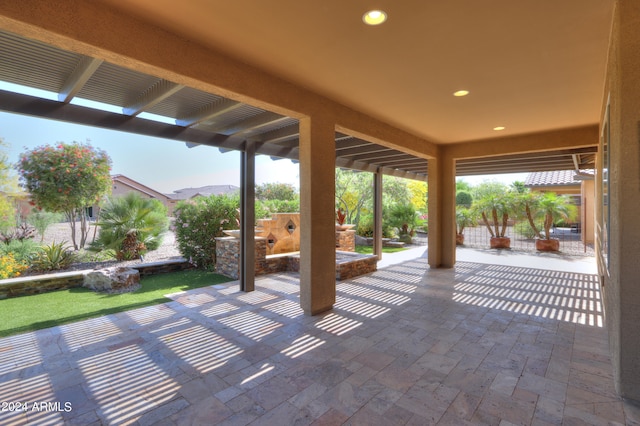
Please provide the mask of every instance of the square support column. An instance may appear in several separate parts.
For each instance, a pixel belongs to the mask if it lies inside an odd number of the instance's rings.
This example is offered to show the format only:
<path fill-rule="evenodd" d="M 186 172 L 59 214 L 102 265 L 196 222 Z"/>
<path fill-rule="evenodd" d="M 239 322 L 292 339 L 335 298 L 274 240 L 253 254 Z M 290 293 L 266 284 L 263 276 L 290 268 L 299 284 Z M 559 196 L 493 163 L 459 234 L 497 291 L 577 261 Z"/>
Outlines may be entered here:
<path fill-rule="evenodd" d="M 377 255 L 379 261 L 382 259 L 382 219 L 383 205 L 382 201 L 383 193 L 383 173 L 378 169 L 374 174 L 374 187 L 373 191 L 374 199 L 373 197 L 374 204 L 373 208 L 374 214 L 373 250 L 373 254 Z"/>
<path fill-rule="evenodd" d="M 640 207 L 640 123 L 638 118 L 640 109 L 640 63 L 638 53 L 640 49 L 640 3 L 636 0 L 617 0 L 615 5 L 609 53 L 605 102 L 609 96 L 609 117 L 604 117 L 601 127 L 608 122 L 603 138 L 608 140 L 606 150 L 600 149 L 608 156 L 607 176 L 610 186 L 605 196 L 603 191 L 602 166 L 599 171 L 599 233 L 608 230 L 608 248 L 601 247 L 597 254 L 600 259 L 600 272 L 604 278 L 603 296 L 605 319 L 608 331 L 615 387 L 621 396 L 640 403 L 640 334 L 637 329 L 640 318 L 640 287 L 638 278 L 640 273 L 640 228 L 637 224 Z M 609 209 L 609 222 L 604 222 L 602 212 Z"/>
<path fill-rule="evenodd" d="M 335 249 L 335 123 L 323 117 L 314 116 L 300 120 L 300 200 L 301 222 L 300 261 L 300 304 L 306 315 L 315 315 L 332 308 L 336 298 Z"/>
<path fill-rule="evenodd" d="M 456 253 L 455 238 L 456 232 L 455 209 L 455 161 L 449 156 L 440 154 L 437 159 L 428 159 L 428 262 L 431 268 L 450 268 L 454 266 Z"/>
<path fill-rule="evenodd" d="M 240 290 L 247 292 L 254 291 L 255 287 L 255 143 L 246 141 L 245 150 L 241 152 L 241 176 L 240 225 L 241 232 L 240 251 Z"/>

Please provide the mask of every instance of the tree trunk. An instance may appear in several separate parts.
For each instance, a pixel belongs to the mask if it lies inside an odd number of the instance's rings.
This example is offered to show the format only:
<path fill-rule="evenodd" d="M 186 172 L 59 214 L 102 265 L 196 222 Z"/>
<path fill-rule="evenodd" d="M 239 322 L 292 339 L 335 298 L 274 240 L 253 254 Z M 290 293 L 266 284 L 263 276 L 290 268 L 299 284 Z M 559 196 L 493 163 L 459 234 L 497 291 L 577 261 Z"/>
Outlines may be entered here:
<path fill-rule="evenodd" d="M 537 228 L 533 220 L 529 205 L 525 205 L 525 209 L 527 217 L 529 224 L 533 231 L 536 237 L 541 238 L 542 238 L 542 236 L 540 232 Z"/>
<path fill-rule="evenodd" d="M 504 235 L 505 235 L 508 223 L 508 213 L 503 213 L 502 222 L 502 230 L 500 236 L 500 237 L 504 237 Z"/>
<path fill-rule="evenodd" d="M 553 218 L 551 214 L 547 213 L 545 216 L 544 226 L 545 230 L 545 235 L 546 239 L 550 239 L 551 238 L 550 234 L 550 230 L 553 224 Z"/>
<path fill-rule="evenodd" d="M 67 219 L 71 228 L 71 238 L 73 246 L 76 251 L 78 250 L 78 245 L 76 241 L 76 232 L 75 213 L 75 209 L 71 209 L 73 210 L 66 211 L 64 212 Z"/>
<path fill-rule="evenodd" d="M 489 232 L 491 236 L 491 237 L 495 237 L 495 235 L 493 231 L 485 213 L 486 212 L 482 212 L 482 217 L 483 221 Z"/>
<path fill-rule="evenodd" d="M 492 211 L 493 225 L 494 223 L 495 231 L 495 236 L 500 236 L 499 231 L 499 226 L 497 210 L 494 208 Z M 494 235 L 493 233 L 492 236 Z"/>

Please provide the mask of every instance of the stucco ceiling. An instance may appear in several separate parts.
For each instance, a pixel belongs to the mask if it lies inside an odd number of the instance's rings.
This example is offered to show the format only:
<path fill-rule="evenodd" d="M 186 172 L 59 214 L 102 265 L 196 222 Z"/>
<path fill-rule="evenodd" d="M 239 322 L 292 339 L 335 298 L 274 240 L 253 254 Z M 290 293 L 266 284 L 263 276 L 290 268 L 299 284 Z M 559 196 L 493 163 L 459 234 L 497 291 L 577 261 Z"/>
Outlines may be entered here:
<path fill-rule="evenodd" d="M 613 0 L 531 0 L 361 1 L 327 0 L 317 1 L 283 0 L 191 0 L 184 2 L 169 0 L 98 0 L 171 32 L 222 52 L 434 142 L 448 143 L 542 131 L 598 123 L 601 112 L 604 77 Z M 365 26 L 360 17 L 371 8 L 384 9 L 390 18 L 380 27 Z M 451 94 L 460 89 L 470 90 L 470 94 L 462 99 Z M 502 132 L 493 131 L 495 126 L 506 126 Z"/>

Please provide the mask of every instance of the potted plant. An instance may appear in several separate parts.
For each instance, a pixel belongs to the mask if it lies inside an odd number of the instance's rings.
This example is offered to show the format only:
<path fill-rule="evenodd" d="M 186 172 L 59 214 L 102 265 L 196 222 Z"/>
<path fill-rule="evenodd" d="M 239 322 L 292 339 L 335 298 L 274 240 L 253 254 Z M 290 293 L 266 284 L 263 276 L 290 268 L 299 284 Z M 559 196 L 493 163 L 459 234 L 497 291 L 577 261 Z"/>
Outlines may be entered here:
<path fill-rule="evenodd" d="M 456 222 L 457 226 L 456 239 L 456 245 L 464 245 L 464 229 L 467 227 L 476 225 L 476 219 L 473 211 L 466 207 L 458 206 L 456 209 Z"/>
<path fill-rule="evenodd" d="M 510 248 L 510 238 L 505 235 L 507 230 L 509 215 L 513 209 L 513 200 L 512 195 L 508 192 L 504 192 L 500 193 L 493 191 L 485 194 L 474 203 L 474 211 L 480 216 L 490 235 L 490 248 Z"/>
<path fill-rule="evenodd" d="M 523 195 L 523 203 L 528 222 L 536 237 L 536 249 L 539 251 L 559 251 L 559 239 L 552 237 L 551 230 L 555 222 L 562 220 L 569 221 L 574 219 L 577 213 L 577 208 L 567 196 L 563 196 L 552 192 L 546 192 L 544 193 L 528 193 Z M 535 219 L 542 220 L 542 230 L 535 223 Z"/>
<path fill-rule="evenodd" d="M 346 215 L 347 216 L 345 212 L 344 213 L 340 207 L 336 212 L 336 230 L 339 231 L 345 231 L 350 229 L 354 227 L 356 225 L 350 224 L 345 224 L 346 219 Z"/>

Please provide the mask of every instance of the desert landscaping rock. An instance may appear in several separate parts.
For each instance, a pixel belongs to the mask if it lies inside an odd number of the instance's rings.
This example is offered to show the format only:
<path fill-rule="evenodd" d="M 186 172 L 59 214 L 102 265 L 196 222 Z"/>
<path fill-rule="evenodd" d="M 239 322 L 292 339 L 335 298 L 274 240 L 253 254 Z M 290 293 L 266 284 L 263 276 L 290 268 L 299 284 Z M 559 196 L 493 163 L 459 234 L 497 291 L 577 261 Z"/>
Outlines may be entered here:
<path fill-rule="evenodd" d="M 90 289 L 98 292 L 117 293 L 133 292 L 141 287 L 139 270 L 125 267 L 117 267 L 115 268 L 107 268 L 90 272 L 85 275 L 83 286 Z"/>

